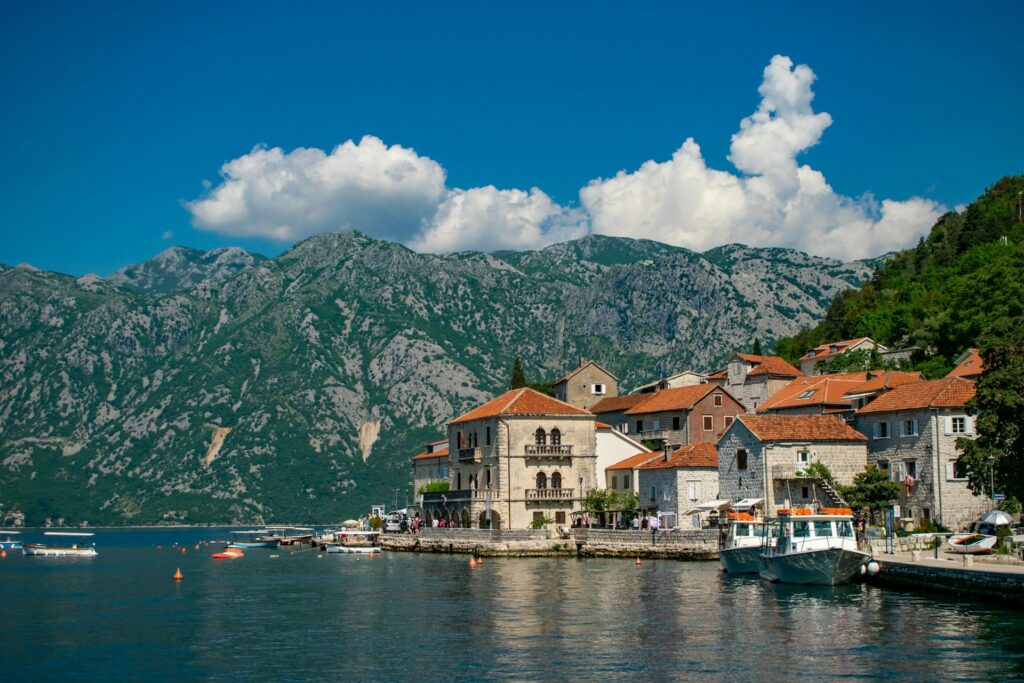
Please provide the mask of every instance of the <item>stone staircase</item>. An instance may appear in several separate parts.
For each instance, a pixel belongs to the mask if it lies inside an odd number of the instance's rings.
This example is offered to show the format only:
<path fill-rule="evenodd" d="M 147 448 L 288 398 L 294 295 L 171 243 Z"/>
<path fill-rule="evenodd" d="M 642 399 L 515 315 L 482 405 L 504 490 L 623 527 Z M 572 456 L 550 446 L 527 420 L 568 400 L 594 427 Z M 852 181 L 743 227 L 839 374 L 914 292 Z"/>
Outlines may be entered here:
<path fill-rule="evenodd" d="M 825 493 L 832 501 L 832 505 L 821 505 L 824 507 L 850 507 L 849 503 L 841 495 L 828 481 L 818 476 L 815 483 L 817 488 Z"/>

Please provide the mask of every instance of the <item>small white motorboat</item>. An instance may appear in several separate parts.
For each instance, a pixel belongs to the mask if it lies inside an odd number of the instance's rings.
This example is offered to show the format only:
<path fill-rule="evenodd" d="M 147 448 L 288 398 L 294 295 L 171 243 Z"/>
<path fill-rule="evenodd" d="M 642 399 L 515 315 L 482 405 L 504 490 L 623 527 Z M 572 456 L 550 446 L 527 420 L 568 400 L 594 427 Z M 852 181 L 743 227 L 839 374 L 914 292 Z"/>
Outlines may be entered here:
<path fill-rule="evenodd" d="M 358 531 L 344 528 L 334 532 L 327 532 L 321 544 L 321 549 L 328 553 L 361 554 L 380 553 L 379 536 L 380 532 L 374 531 Z"/>
<path fill-rule="evenodd" d="M 93 543 L 71 542 L 70 545 L 56 546 L 41 544 L 22 543 L 22 551 L 25 556 L 59 556 L 82 557 L 92 557 L 98 554 Z M 94 533 L 68 532 L 45 532 L 44 536 L 57 537 L 93 537 Z"/>
<path fill-rule="evenodd" d="M 852 511 L 847 508 L 825 508 L 818 512 L 807 509 L 779 509 L 779 517 L 766 526 L 760 557 L 760 574 L 763 579 L 775 582 L 797 584 L 838 585 L 850 582 L 862 569 L 871 558 L 870 554 L 860 549 L 852 524 Z"/>
<path fill-rule="evenodd" d="M 756 520 L 754 516 L 748 513 L 729 512 L 728 517 L 728 524 L 727 531 L 720 543 L 719 554 L 720 562 L 723 570 L 729 573 L 738 574 L 758 574 L 760 566 L 760 556 L 763 532 L 763 522 Z"/>
<path fill-rule="evenodd" d="M 948 544 L 952 552 L 962 554 L 991 554 L 993 551 L 998 540 L 998 536 L 969 532 L 953 535 L 948 538 Z"/>

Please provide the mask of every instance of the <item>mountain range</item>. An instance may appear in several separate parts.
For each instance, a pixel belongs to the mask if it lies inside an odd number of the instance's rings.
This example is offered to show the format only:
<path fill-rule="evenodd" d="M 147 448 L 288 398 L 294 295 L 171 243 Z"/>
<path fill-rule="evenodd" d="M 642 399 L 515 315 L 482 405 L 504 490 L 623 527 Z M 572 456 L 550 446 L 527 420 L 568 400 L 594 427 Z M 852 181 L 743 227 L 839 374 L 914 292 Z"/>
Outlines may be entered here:
<path fill-rule="evenodd" d="M 426 255 L 352 231 L 316 235 L 271 260 L 235 247 L 207 252 L 178 247 L 108 276 L 73 277 L 25 266 L 0 266 L 0 515 L 34 525 L 62 517 L 70 524 L 334 522 L 364 512 L 371 503 L 403 504 L 410 493 L 410 458 L 457 414 L 505 389 L 514 357 L 519 356 L 531 381 L 553 380 L 576 366 L 580 357 L 594 359 L 618 376 L 623 390 L 686 368 L 712 371 L 731 352 L 748 349 L 755 336 L 770 341 L 818 322 L 835 296 L 868 280 L 881 259 L 844 263 L 791 250 L 727 245 L 702 253 L 649 241 L 593 236 L 536 251 Z"/>

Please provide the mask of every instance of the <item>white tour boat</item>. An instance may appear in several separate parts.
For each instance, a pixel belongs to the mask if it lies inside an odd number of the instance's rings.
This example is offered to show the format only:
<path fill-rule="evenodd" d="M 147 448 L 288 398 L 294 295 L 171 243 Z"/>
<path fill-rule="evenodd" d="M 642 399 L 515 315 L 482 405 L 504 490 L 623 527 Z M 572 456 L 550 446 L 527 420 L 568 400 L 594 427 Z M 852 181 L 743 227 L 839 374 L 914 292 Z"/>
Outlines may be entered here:
<path fill-rule="evenodd" d="M 840 585 L 847 583 L 860 573 L 861 569 L 871 558 L 870 554 L 860 549 L 852 524 L 852 511 L 847 508 L 825 508 L 818 512 L 807 509 L 779 509 L 778 518 L 770 521 L 766 526 L 760 553 L 760 576 L 766 580 L 794 584 Z"/>
<path fill-rule="evenodd" d="M 89 557 L 98 555 L 94 544 L 82 542 L 70 542 L 70 545 L 55 546 L 40 544 L 22 543 L 22 551 L 25 556 L 60 556 Z M 59 537 L 93 537 L 94 533 L 70 532 L 45 532 L 44 536 Z"/>
<path fill-rule="evenodd" d="M 380 531 L 361 531 L 349 529 L 341 529 L 336 531 L 325 534 L 325 539 L 321 545 L 321 549 L 329 553 L 359 554 L 380 553 L 381 549 L 379 542 Z"/>
<path fill-rule="evenodd" d="M 728 512 L 727 530 L 720 541 L 719 556 L 721 565 L 723 570 L 729 573 L 740 574 L 755 574 L 759 572 L 760 564 L 760 556 L 764 526 L 763 521 L 759 521 L 751 513 L 744 513 Z"/>

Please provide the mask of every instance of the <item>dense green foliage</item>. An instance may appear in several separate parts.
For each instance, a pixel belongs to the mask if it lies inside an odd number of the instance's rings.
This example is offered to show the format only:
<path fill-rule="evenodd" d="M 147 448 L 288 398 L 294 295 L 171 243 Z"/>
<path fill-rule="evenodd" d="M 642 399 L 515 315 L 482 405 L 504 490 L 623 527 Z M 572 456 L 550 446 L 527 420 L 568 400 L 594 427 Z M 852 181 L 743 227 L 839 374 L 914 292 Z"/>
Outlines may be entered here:
<path fill-rule="evenodd" d="M 774 346 L 777 353 L 793 363 L 813 346 L 831 341 L 867 336 L 890 347 L 916 346 L 921 349 L 916 366 L 928 377 L 942 376 L 965 349 L 976 346 L 993 325 L 1019 317 L 1024 300 L 1024 243 L 1024 225 L 1015 221 L 1018 193 L 1024 190 L 1024 175 L 1001 179 L 961 213 L 951 212 L 943 216 L 916 247 L 893 255 L 875 273 L 870 282 L 856 290 L 848 290 L 835 298 L 822 322 L 791 337 L 779 339 Z"/>
<path fill-rule="evenodd" d="M 864 471 L 855 475 L 853 485 L 840 487 L 841 493 L 855 511 L 868 509 L 873 513 L 882 510 L 899 497 L 899 484 L 891 480 L 888 473 L 872 465 L 868 465 Z"/>
<path fill-rule="evenodd" d="M 760 339 L 756 337 L 753 342 L 751 353 L 758 356 L 763 355 L 762 345 Z"/>
<path fill-rule="evenodd" d="M 527 382 L 520 358 L 516 356 L 510 380 L 510 389 L 517 389 L 526 386 Z"/>
<path fill-rule="evenodd" d="M 433 481 L 435 482 L 430 482 L 420 487 L 418 491 L 420 494 L 428 492 L 442 492 L 450 490 L 450 485 L 448 481 Z"/>

